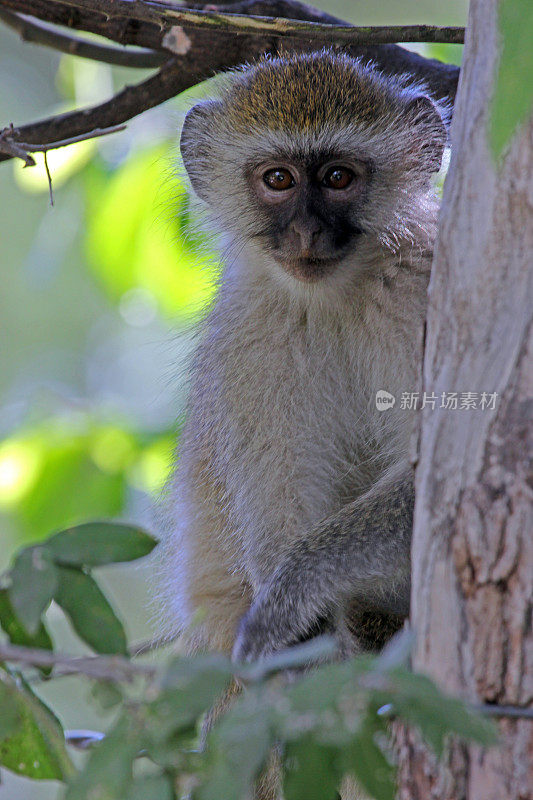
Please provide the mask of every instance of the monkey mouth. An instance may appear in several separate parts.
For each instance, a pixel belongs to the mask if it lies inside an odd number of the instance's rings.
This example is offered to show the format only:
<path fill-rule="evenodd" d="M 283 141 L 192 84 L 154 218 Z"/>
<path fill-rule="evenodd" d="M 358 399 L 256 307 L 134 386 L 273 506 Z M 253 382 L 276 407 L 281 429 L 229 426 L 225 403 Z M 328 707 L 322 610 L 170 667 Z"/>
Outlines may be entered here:
<path fill-rule="evenodd" d="M 284 268 L 284 270 L 302 282 L 311 283 L 316 282 L 329 275 L 340 262 L 343 257 L 317 257 L 295 258 L 290 259 L 284 258 L 277 258 L 278 263 Z"/>

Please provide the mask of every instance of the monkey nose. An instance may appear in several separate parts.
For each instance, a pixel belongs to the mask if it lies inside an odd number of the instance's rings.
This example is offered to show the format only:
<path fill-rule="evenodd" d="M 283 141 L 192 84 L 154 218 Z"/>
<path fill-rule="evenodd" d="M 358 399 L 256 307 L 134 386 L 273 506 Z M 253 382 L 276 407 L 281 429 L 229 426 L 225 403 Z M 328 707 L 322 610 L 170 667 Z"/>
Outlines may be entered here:
<path fill-rule="evenodd" d="M 317 220 L 294 220 L 291 224 L 291 231 L 298 242 L 302 253 L 307 252 L 314 246 L 322 230 L 322 228 Z"/>

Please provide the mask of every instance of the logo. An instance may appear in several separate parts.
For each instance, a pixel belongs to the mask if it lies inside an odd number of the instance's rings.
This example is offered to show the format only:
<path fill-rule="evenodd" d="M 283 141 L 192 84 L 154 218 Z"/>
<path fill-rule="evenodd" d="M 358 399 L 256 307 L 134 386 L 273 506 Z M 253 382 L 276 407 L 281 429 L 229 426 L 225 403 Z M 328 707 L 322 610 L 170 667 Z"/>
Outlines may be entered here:
<path fill-rule="evenodd" d="M 375 398 L 375 404 L 378 411 L 384 411 L 394 407 L 396 400 L 395 396 L 388 392 L 384 390 L 377 390 Z"/>

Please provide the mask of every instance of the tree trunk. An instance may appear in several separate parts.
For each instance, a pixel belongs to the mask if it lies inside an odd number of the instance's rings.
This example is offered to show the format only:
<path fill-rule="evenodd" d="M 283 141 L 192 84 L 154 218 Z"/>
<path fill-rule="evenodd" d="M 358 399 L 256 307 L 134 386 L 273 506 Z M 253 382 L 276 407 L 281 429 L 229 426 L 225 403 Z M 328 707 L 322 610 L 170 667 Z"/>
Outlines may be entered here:
<path fill-rule="evenodd" d="M 498 51 L 497 0 L 472 0 L 466 47 L 452 129 L 453 158 L 445 188 L 440 229 L 432 272 L 423 381 L 425 392 L 437 395 L 435 411 L 428 406 L 422 412 L 413 549 L 412 623 L 417 637 L 414 667 L 432 676 L 442 688 L 472 701 L 529 706 L 533 693 L 533 519 L 531 458 L 533 451 L 531 424 L 533 417 L 533 118 L 518 131 L 500 168 L 496 170 L 486 141 L 489 103 Z M 439 766 L 413 733 L 399 730 L 400 800 L 525 800 L 533 797 L 533 721 L 506 719 L 500 722 L 501 746 L 486 750 L 453 744 Z M 439 409 L 442 394 L 459 392 L 459 410 Z M 462 392 L 477 392 L 477 409 L 460 409 Z M 482 393 L 497 393 L 495 409 L 483 409 Z"/>

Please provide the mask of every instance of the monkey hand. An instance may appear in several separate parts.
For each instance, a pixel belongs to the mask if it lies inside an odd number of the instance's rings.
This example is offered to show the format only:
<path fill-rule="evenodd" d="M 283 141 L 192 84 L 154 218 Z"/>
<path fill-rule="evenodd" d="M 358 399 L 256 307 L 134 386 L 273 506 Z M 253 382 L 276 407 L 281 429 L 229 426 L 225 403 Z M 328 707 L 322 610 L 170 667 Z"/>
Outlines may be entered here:
<path fill-rule="evenodd" d="M 287 564 L 287 569 L 279 571 L 260 591 L 254 600 L 249 610 L 242 618 L 239 626 L 233 651 L 233 661 L 240 663 L 251 662 L 268 656 L 306 639 L 319 632 L 319 623 L 330 616 L 324 603 L 317 603 L 317 595 L 297 591 L 299 587 L 304 588 L 304 581 L 299 581 Z"/>
<path fill-rule="evenodd" d="M 273 653 L 289 645 L 288 637 L 280 629 L 274 613 L 268 613 L 265 617 L 265 606 L 268 606 L 268 602 L 264 603 L 264 598 L 259 596 L 240 622 L 233 650 L 232 660 L 237 663 L 247 663 L 267 657 Z"/>

